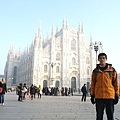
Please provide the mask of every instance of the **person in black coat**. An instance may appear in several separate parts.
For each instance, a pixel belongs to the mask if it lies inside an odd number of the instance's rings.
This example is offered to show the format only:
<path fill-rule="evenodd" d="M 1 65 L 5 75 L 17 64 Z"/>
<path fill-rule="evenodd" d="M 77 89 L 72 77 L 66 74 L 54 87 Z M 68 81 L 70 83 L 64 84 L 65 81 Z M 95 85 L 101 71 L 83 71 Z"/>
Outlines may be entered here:
<path fill-rule="evenodd" d="M 22 102 L 22 92 L 23 88 L 22 87 L 22 83 L 21 83 L 17 86 L 18 92 L 18 101 Z"/>
<path fill-rule="evenodd" d="M 35 87 L 34 89 L 33 83 L 30 87 L 30 94 L 31 100 L 33 100 L 33 96 L 35 92 Z"/>
<path fill-rule="evenodd" d="M 5 78 L 2 78 L 3 90 L 3 94 L 7 93 L 7 90 Z"/>
<path fill-rule="evenodd" d="M 86 95 L 87 93 L 86 84 L 84 84 L 81 89 L 82 93 L 82 97 L 81 101 L 84 101 L 82 100 L 86 101 Z"/>

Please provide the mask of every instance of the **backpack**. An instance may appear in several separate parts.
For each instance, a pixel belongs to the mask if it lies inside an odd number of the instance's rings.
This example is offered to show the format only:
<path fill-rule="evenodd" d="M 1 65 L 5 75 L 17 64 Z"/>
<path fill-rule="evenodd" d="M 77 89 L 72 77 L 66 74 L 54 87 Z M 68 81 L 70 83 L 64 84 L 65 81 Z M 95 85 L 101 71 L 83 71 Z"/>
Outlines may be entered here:
<path fill-rule="evenodd" d="M 82 85 L 81 91 L 83 92 L 83 87 Z"/>
<path fill-rule="evenodd" d="M 3 91 L 3 88 L 1 86 L 0 88 L 0 93 L 4 92 Z"/>

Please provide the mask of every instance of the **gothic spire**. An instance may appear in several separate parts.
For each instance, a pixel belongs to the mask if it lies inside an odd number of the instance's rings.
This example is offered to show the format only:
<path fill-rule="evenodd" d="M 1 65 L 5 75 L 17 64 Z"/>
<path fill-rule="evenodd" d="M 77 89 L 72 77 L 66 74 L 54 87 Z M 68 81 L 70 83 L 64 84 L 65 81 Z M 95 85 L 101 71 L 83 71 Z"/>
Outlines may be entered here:
<path fill-rule="evenodd" d="M 92 35 L 90 35 L 90 43 L 92 43 Z"/>
<path fill-rule="evenodd" d="M 38 38 L 39 37 L 41 37 L 41 21 L 40 21 L 37 33 Z"/>
<path fill-rule="evenodd" d="M 83 24 L 82 22 L 81 29 L 81 33 L 84 33 L 83 28 Z"/>
<path fill-rule="evenodd" d="M 58 25 L 56 28 L 56 34 L 58 31 Z"/>
<path fill-rule="evenodd" d="M 63 25 L 62 25 L 64 29 L 65 27 L 65 20 L 63 18 Z"/>
<path fill-rule="evenodd" d="M 92 35 L 90 35 L 90 48 L 93 49 L 93 44 L 92 39 Z"/>
<path fill-rule="evenodd" d="M 53 37 L 54 35 L 54 26 L 52 26 L 51 36 Z"/>
<path fill-rule="evenodd" d="M 68 20 L 66 18 L 66 27 L 68 30 Z"/>
<path fill-rule="evenodd" d="M 79 22 L 78 28 L 78 32 L 80 32 L 80 24 Z"/>

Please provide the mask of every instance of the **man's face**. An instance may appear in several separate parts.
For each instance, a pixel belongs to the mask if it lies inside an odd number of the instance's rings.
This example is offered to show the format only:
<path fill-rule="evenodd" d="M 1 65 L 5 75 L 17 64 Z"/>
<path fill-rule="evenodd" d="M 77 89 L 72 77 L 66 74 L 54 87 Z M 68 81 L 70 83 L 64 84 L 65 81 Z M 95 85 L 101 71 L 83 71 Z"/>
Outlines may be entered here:
<path fill-rule="evenodd" d="M 106 63 L 106 57 L 104 56 L 100 56 L 98 60 L 102 66 L 103 65 Z"/>

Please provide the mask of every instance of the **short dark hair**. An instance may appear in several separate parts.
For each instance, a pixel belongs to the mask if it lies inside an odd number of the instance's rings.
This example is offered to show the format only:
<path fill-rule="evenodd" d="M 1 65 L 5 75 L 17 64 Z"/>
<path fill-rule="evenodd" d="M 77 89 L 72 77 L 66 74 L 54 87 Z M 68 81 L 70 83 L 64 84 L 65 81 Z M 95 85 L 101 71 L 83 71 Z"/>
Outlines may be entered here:
<path fill-rule="evenodd" d="M 105 57 L 107 61 L 107 55 L 104 53 L 99 53 L 98 58 L 99 60 L 100 56 L 105 56 Z"/>

